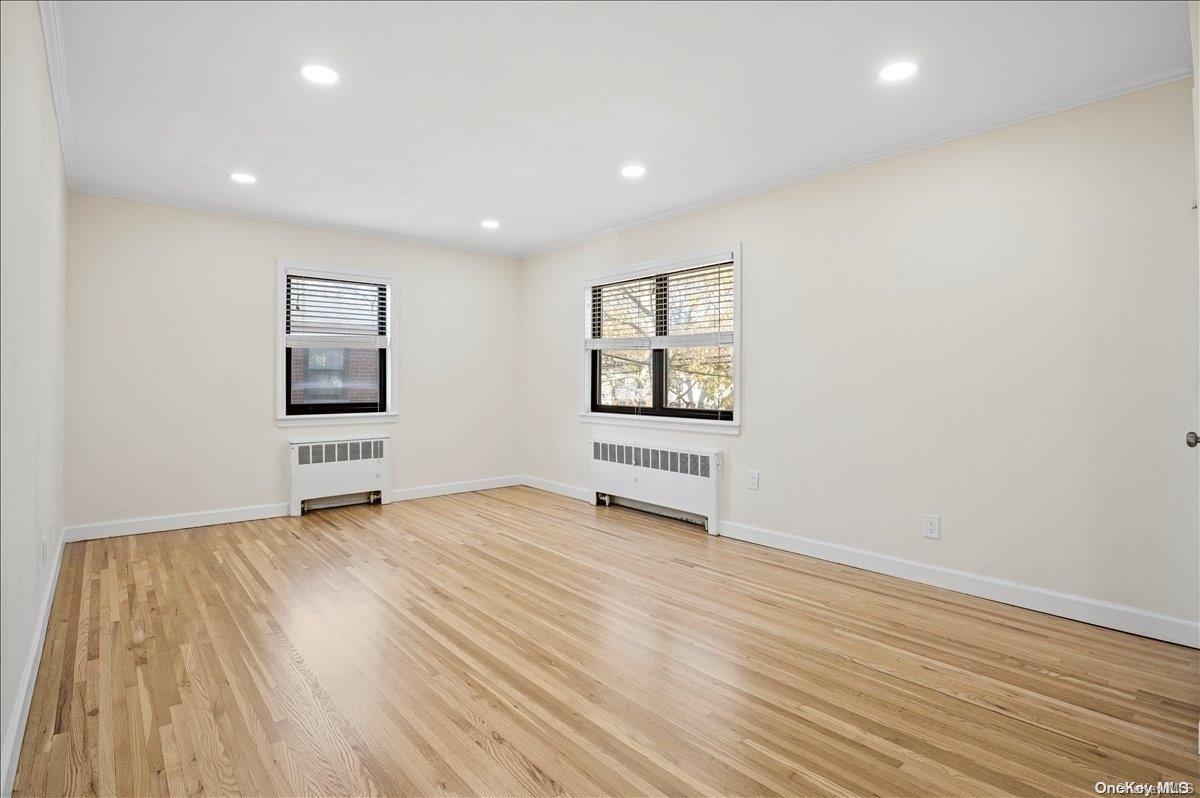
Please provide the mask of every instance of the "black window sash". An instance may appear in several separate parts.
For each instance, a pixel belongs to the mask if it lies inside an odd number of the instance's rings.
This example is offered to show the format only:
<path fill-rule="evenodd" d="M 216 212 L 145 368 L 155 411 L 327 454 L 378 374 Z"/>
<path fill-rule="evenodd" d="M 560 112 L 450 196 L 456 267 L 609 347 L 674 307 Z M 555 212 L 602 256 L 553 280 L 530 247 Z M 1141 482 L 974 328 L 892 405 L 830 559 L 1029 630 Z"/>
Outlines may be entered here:
<path fill-rule="evenodd" d="M 590 408 L 592 412 L 615 413 L 619 414 L 729 421 L 733 420 L 735 410 L 713 410 L 669 407 L 666 403 L 667 350 L 659 348 L 651 350 L 652 402 L 651 407 L 606 405 L 600 403 L 600 364 L 603 350 L 597 349 L 591 352 Z M 655 277 L 655 336 L 668 336 L 667 302 L 668 273 Z M 602 286 L 593 286 L 591 293 L 592 321 L 592 337 L 602 338 Z"/>
<path fill-rule="evenodd" d="M 379 348 L 379 402 L 314 402 L 297 404 L 292 401 L 292 347 L 287 347 L 283 360 L 284 376 L 287 392 L 286 415 L 332 415 L 340 413 L 383 413 L 388 407 L 388 350 Z"/>
<path fill-rule="evenodd" d="M 383 348 L 378 349 L 379 363 L 379 398 L 377 402 L 354 402 L 292 403 L 292 363 L 293 351 L 292 347 L 287 347 L 285 361 L 286 402 L 285 415 L 319 415 L 385 412 L 387 407 L 387 387 L 388 383 L 387 360 L 387 349 Z"/>
<path fill-rule="evenodd" d="M 286 397 L 285 406 L 285 415 L 325 415 L 385 412 L 387 407 L 387 387 L 390 375 L 386 348 L 379 348 L 379 381 L 377 402 L 350 402 L 296 403 L 292 402 L 292 347 L 286 347 L 284 360 Z M 376 314 L 378 335 L 387 335 L 387 285 L 372 283 L 376 288 L 377 310 Z M 292 299 L 292 274 L 285 279 L 285 308 L 290 310 Z M 306 280 L 323 280 L 333 283 L 358 283 L 362 281 L 350 279 L 321 278 L 295 275 Z M 285 325 L 285 334 L 290 333 L 290 314 Z"/>

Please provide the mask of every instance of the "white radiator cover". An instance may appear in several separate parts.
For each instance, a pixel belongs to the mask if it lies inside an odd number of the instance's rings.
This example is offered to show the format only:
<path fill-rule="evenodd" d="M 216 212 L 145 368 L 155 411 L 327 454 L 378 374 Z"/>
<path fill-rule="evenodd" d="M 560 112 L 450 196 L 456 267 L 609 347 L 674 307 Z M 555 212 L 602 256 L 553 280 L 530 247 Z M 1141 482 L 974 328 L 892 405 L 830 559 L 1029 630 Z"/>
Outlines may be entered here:
<path fill-rule="evenodd" d="M 363 493 L 379 492 L 381 503 L 387 503 L 390 468 L 390 441 L 388 436 L 370 436 L 355 438 L 315 438 L 291 440 L 289 455 L 289 514 L 296 517 L 302 513 L 302 503 L 309 500 Z"/>
<path fill-rule="evenodd" d="M 719 528 L 718 500 L 719 492 L 720 454 L 716 450 L 694 449 L 621 441 L 593 439 L 588 443 L 592 493 L 630 499 L 706 517 L 706 530 L 715 536 Z"/>

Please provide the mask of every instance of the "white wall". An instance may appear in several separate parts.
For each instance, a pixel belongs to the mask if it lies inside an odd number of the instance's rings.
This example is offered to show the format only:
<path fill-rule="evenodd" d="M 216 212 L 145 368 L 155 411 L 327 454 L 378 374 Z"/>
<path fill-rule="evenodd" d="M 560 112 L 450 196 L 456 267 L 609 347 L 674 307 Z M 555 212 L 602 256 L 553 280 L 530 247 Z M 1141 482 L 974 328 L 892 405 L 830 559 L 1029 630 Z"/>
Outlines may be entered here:
<path fill-rule="evenodd" d="M 393 489 L 512 475 L 519 472 L 517 352 L 512 344 L 517 332 L 518 263 L 511 259 L 227 215 L 72 193 L 68 257 L 66 524 L 70 527 L 122 520 L 277 504 L 287 500 L 286 441 L 331 432 L 352 436 L 385 433 L 393 436 Z M 390 424 L 280 429 L 275 420 L 276 262 L 281 258 L 397 272 L 399 419 Z"/>
<path fill-rule="evenodd" d="M 585 424 L 580 421 L 581 281 L 645 261 L 743 242 L 743 399 L 741 436 L 704 438 L 724 450 L 727 464 L 723 520 L 1195 621 L 1198 611 L 1198 455 L 1182 442 L 1199 417 L 1196 250 L 1190 81 L 1186 79 L 531 257 L 522 267 L 524 394 L 523 461 L 525 474 L 571 486 L 586 486 L 588 435 L 619 433 L 636 440 L 701 442 L 701 436 Z M 921 514 L 942 515 L 942 541 L 922 539 Z M 761 470 L 761 490 L 745 489 L 747 470 Z"/>
<path fill-rule="evenodd" d="M 1193 69 L 1192 97 L 1193 103 L 1193 142 L 1195 149 L 1197 171 L 1196 176 L 1197 192 L 1200 196 L 1200 92 L 1198 88 L 1200 84 L 1200 0 L 1192 0 L 1188 3 L 1189 21 L 1189 28 Z"/>
<path fill-rule="evenodd" d="M 0 3 L 0 210 L 0 396 L 0 654 L 0 721 L 3 725 L 2 784 L 10 785 L 12 760 L 27 707 L 25 689 L 44 620 L 42 610 L 52 589 L 51 579 L 62 530 L 62 482 L 66 223 L 67 195 L 37 5 L 31 2 Z M 42 556 L 42 536 L 48 536 L 46 558 Z"/>

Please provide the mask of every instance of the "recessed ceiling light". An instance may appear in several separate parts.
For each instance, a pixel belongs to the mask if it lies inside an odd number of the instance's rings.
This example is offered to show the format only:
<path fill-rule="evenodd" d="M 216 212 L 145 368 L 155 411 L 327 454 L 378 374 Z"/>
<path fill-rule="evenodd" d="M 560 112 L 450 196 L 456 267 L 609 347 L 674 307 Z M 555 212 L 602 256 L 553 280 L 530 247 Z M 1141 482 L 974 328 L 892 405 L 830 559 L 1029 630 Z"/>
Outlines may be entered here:
<path fill-rule="evenodd" d="M 494 219 L 486 219 L 481 221 L 481 226 L 486 229 L 491 230 L 495 230 L 500 228 L 500 222 Z"/>
<path fill-rule="evenodd" d="M 309 63 L 302 66 L 300 71 L 304 78 L 314 83 L 324 85 L 330 85 L 335 83 L 339 80 L 339 76 L 337 72 L 330 68 L 322 65 Z"/>
<path fill-rule="evenodd" d="M 232 181 L 243 184 L 252 184 L 256 182 L 256 176 L 246 173 L 236 172 L 230 174 L 229 177 Z"/>
<path fill-rule="evenodd" d="M 621 167 L 620 172 L 625 178 L 635 179 L 643 177 L 646 172 L 646 167 L 640 164 L 632 163 Z"/>
<path fill-rule="evenodd" d="M 879 70 L 878 74 L 880 79 L 886 82 L 896 82 L 905 80 L 915 75 L 918 70 L 917 64 L 911 61 L 898 61 L 886 65 Z"/>

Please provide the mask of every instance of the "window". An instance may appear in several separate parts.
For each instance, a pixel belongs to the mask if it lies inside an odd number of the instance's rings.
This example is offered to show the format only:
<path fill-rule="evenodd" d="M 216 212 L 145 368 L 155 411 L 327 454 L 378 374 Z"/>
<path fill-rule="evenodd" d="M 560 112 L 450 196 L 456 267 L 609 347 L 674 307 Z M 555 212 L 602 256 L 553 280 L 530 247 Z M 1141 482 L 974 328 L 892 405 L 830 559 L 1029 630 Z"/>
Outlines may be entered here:
<path fill-rule="evenodd" d="M 391 279 L 383 275 L 282 265 L 282 356 L 281 417 L 381 414 L 389 412 Z"/>
<path fill-rule="evenodd" d="M 589 332 L 586 342 L 590 372 L 589 411 L 732 422 L 735 417 L 735 264 L 732 252 L 723 259 L 697 266 L 682 267 L 589 286 L 588 290 Z"/>

